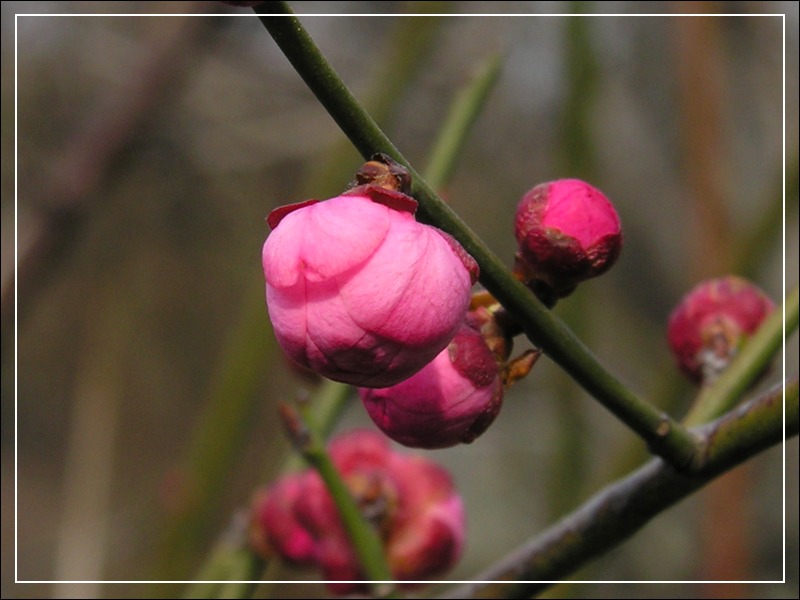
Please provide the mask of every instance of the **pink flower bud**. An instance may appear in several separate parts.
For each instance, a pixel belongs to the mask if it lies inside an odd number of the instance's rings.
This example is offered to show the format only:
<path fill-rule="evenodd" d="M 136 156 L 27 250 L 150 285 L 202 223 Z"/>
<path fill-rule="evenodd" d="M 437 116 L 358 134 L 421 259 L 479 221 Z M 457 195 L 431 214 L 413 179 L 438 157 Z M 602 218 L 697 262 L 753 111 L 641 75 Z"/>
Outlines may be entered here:
<path fill-rule="evenodd" d="M 417 202 L 402 193 L 367 184 L 324 202 L 313 201 L 274 210 L 269 219 L 273 230 L 264 245 L 262 256 L 269 313 L 278 342 L 292 359 L 330 379 L 363 386 L 387 386 L 398 382 L 418 371 L 447 345 L 457 331 L 470 300 L 470 288 L 477 275 L 477 265 L 454 240 L 437 229 L 417 222 L 413 216 Z"/>
<path fill-rule="evenodd" d="M 619 255 L 622 243 L 620 220 L 613 206 L 603 193 L 589 184 L 577 179 L 564 179 L 538 185 L 524 195 L 516 211 L 515 230 L 522 269 L 534 290 L 544 295 L 544 300 L 551 304 L 559 298 L 570 294 L 581 281 L 602 274 L 611 267 Z"/>
<path fill-rule="evenodd" d="M 388 388 L 360 388 L 359 393 L 368 413 L 378 427 L 392 439 L 407 446 L 432 449 L 448 447 L 461 443 L 469 443 L 485 431 L 498 414 L 502 404 L 503 392 L 499 358 L 489 348 L 481 332 L 465 323 L 448 346 L 430 363 L 410 378 Z"/>
<path fill-rule="evenodd" d="M 761 323 L 774 308 L 774 303 L 755 285 L 736 275 L 701 282 L 682 299 L 669 318 L 667 333 L 669 345 L 681 369 L 694 383 L 710 383 L 726 368 L 745 340 L 757 330 Z"/>
<path fill-rule="evenodd" d="M 331 458 L 366 518 L 374 524 L 384 545 L 388 566 L 397 580 L 417 580 L 437 575 L 453 565 L 463 549 L 465 524 L 462 502 L 445 470 L 427 459 L 399 454 L 391 449 L 385 438 L 374 432 L 355 431 L 337 438 L 330 446 Z M 254 549 L 273 549 L 292 562 L 306 561 L 320 567 L 331 591 L 340 595 L 369 591 L 365 584 L 347 582 L 365 579 L 330 495 L 316 472 L 308 471 L 300 475 L 290 475 L 256 496 L 253 509 Z"/>

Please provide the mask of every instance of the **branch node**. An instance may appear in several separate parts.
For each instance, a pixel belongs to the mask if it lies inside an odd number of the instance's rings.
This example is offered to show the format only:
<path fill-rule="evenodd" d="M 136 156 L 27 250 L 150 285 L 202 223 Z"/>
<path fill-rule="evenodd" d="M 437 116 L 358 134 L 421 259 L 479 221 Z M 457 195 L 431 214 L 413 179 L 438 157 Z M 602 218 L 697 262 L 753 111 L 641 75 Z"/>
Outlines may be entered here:
<path fill-rule="evenodd" d="M 311 435 L 306 425 L 305 425 L 297 408 L 284 402 L 279 405 L 279 413 L 289 438 L 296 449 L 302 453 L 311 445 Z"/>

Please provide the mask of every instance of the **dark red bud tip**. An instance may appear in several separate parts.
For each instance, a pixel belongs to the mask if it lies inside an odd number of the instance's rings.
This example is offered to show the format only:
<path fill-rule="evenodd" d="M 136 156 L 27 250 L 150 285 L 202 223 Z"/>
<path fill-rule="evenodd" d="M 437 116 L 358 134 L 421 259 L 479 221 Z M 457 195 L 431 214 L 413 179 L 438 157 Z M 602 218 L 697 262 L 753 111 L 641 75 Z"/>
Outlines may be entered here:
<path fill-rule="evenodd" d="M 468 328 L 463 328 L 454 338 L 448 347 L 449 357 L 453 366 L 460 375 L 468 379 L 478 388 L 485 387 L 492 384 L 497 379 L 498 373 L 498 364 L 493 353 L 489 349 L 482 335 L 475 335 L 475 330 Z"/>
<path fill-rule="evenodd" d="M 271 229 L 275 229 L 284 217 L 290 213 L 302 208 L 318 203 L 320 201 L 315 199 L 311 199 L 305 201 L 282 206 L 278 207 L 272 211 L 271 211 L 266 220 Z"/>
<path fill-rule="evenodd" d="M 418 204 L 416 200 L 402 192 L 386 188 L 373 184 L 365 184 L 350 189 L 342 194 L 344 196 L 359 196 L 366 197 L 378 204 L 381 204 L 399 212 L 406 212 L 413 214 L 417 211 Z"/>

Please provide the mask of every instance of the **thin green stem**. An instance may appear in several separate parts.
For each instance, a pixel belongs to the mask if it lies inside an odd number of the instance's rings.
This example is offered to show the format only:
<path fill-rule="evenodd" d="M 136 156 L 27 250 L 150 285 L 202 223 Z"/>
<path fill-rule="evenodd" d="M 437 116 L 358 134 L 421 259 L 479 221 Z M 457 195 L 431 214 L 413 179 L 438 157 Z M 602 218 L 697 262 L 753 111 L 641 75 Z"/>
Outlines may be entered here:
<path fill-rule="evenodd" d="M 686 426 L 692 426 L 706 422 L 718 417 L 735 405 L 750 386 L 762 375 L 774 356 L 781 347 L 785 332 L 787 337 L 798 328 L 798 286 L 786 298 L 784 306 L 785 312 L 779 309 L 775 310 L 762 324 L 760 328 L 747 343 L 740 353 L 714 383 L 701 391 L 694 405 L 684 420 Z"/>
<path fill-rule="evenodd" d="M 597 54 L 592 45 L 590 31 L 592 20 L 575 16 L 566 20 L 565 41 L 566 45 L 564 49 L 567 89 L 561 102 L 560 133 L 556 150 L 557 166 L 571 177 L 578 177 L 591 181 L 594 177 L 597 160 L 592 128 L 592 116 L 596 102 L 600 70 L 598 64 Z M 589 3 L 581 0 L 569 2 L 569 12 L 576 15 L 592 11 Z"/>
<path fill-rule="evenodd" d="M 340 416 L 348 405 L 355 390 L 352 386 L 330 380 L 323 380 L 308 401 L 304 417 L 311 425 L 322 439 L 327 439 Z M 285 473 L 302 468 L 303 464 L 302 458 L 295 453 L 291 453 L 285 460 L 280 471 Z"/>
<path fill-rule="evenodd" d="M 482 110 L 499 77 L 502 66 L 502 54 L 494 53 L 482 62 L 470 83 L 457 94 L 432 149 L 424 174 L 425 179 L 432 188 L 439 189 L 449 180 L 461 151 L 464 146 L 467 136 Z"/>
<path fill-rule="evenodd" d="M 282 405 L 282 413 L 289 435 L 297 449 L 308 463 L 318 472 L 333 500 L 356 555 L 365 574 L 373 583 L 373 591 L 380 596 L 385 596 L 392 591 L 391 584 L 393 577 L 385 559 L 382 542 L 373 526 L 364 518 L 358 506 L 332 461 L 325 447 L 324 440 L 305 415 L 288 405 Z"/>
<path fill-rule="evenodd" d="M 454 236 L 479 264 L 481 271 L 481 282 L 519 322 L 525 334 L 593 396 L 648 443 L 651 450 L 677 465 L 689 464 L 695 448 L 694 438 L 673 419 L 640 399 L 607 371 L 573 333 L 558 319 L 520 282 L 516 280 L 502 262 L 482 241 L 436 194 L 413 168 L 356 100 L 326 60 L 297 19 L 292 16 L 263 16 L 269 13 L 291 13 L 285 2 L 266 2 L 256 11 L 262 13 L 260 20 L 302 78 L 363 156 L 368 157 L 377 152 L 384 152 L 409 169 L 414 181 L 413 193 L 420 203 L 420 216 Z"/>

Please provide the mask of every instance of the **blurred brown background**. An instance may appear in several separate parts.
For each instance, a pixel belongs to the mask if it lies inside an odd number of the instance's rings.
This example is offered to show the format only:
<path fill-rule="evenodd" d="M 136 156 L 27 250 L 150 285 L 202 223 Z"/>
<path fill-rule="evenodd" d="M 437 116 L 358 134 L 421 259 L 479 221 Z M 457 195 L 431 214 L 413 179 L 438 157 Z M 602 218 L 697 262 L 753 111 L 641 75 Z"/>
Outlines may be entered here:
<path fill-rule="evenodd" d="M 17 575 L 20 580 L 105 580 L 192 579 L 213 542 L 257 486 L 271 478 L 288 447 L 276 419 L 276 403 L 316 384 L 288 367 L 269 332 L 259 255 L 268 212 L 277 205 L 334 193 L 347 182 L 360 160 L 249 11 L 209 2 L 3 2 L 2 391 L 2 597 L 132 597 L 148 591 L 132 584 L 14 585 L 14 473 L 18 467 Z M 386 130 L 413 164 L 422 165 L 454 95 L 489 53 L 504 52 L 504 69 L 443 194 L 468 224 L 510 265 L 514 250 L 511 219 L 520 195 L 539 182 L 566 176 L 584 177 L 605 192 L 621 212 L 626 240 L 620 261 L 608 275 L 586 283 L 556 309 L 611 371 L 638 392 L 680 417 L 695 393 L 674 370 L 664 340 L 665 319 L 680 297 L 701 279 L 736 271 L 754 280 L 776 301 L 797 283 L 798 4 L 794 2 L 446 2 L 294 2 L 296 13 L 342 13 L 301 20 L 356 95 L 372 106 Z M 465 499 L 469 520 L 469 545 L 451 579 L 469 578 L 647 458 L 638 439 L 548 361 L 542 359 L 530 377 L 510 391 L 496 424 L 474 444 L 429 454 L 451 468 Z M 781 580 L 784 473 L 786 477 L 786 585 L 600 584 L 554 588 L 548 595 L 591 597 L 798 597 L 798 441 L 786 443 L 786 466 L 777 447 L 655 520 L 632 540 L 575 574 L 579 580 Z M 14 340 L 14 29 L 17 34 L 18 337 Z M 781 167 L 784 131 L 787 155 L 786 246 L 781 240 Z M 338 428 L 372 425 L 355 399 Z M 214 480 L 196 497 L 189 479 L 199 460 Z M 777 16 L 677 17 L 674 12 L 786 13 L 785 21 Z M 74 16 L 76 13 L 213 13 L 217 16 Z M 299 597 L 323 593 L 319 587 L 283 586 L 273 591 Z M 787 341 L 788 374 L 798 373 L 797 334 Z M 571 18 L 544 13 L 621 12 L 620 16 Z M 436 19 L 397 15 L 430 11 L 453 13 Z M 277 578 L 315 578 L 317 574 L 283 571 Z M 780 380 L 779 363 L 764 385 Z M 374 10 L 390 17 L 351 16 Z M 13 16 L 27 11 L 61 16 Z M 662 16 L 633 16 L 655 8 Z M 496 16 L 465 16 L 489 10 Z"/>

